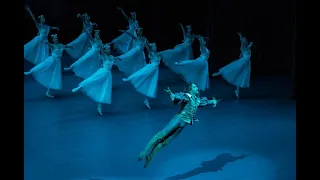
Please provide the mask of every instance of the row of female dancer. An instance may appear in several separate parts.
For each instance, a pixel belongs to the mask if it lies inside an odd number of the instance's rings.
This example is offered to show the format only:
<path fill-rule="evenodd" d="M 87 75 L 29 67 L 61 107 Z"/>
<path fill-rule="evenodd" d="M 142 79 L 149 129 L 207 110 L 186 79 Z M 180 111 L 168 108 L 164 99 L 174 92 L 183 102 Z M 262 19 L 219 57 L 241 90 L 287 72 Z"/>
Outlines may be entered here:
<path fill-rule="evenodd" d="M 176 73 L 181 75 L 186 83 L 193 83 L 202 91 L 209 89 L 209 83 L 208 60 L 210 53 L 207 47 L 208 38 L 193 34 L 191 25 L 185 27 L 180 23 L 184 39 L 182 43 L 172 48 L 158 53 L 156 43 L 149 43 L 147 39 L 143 35 L 143 30 L 138 23 L 135 12 L 131 12 L 129 18 L 122 8 L 118 8 L 128 21 L 129 25 L 127 30 L 120 30 L 122 34 L 109 43 L 103 44 L 100 38 L 100 30 L 94 30 L 94 37 L 92 37 L 93 27 L 98 25 L 96 23 L 92 23 L 88 14 L 78 15 L 76 16 L 82 20 L 83 27 L 81 35 L 70 43 L 66 45 L 59 43 L 57 34 L 51 35 L 53 44 L 48 42 L 48 37 L 50 30 L 60 30 L 56 27 L 51 27 L 45 24 L 45 17 L 41 14 L 37 20 L 28 6 L 25 6 L 33 20 L 39 32 L 37 36 L 24 45 L 24 58 L 35 65 L 31 70 L 25 73 L 25 75 L 33 75 L 36 81 L 47 88 L 46 96 L 53 97 L 50 93 L 50 89 L 57 90 L 62 89 L 62 76 L 61 59 L 63 52 L 67 53 L 76 61 L 69 67 L 63 69 L 66 71 L 73 71 L 75 75 L 84 79 L 78 86 L 71 91 L 76 92 L 81 90 L 93 100 L 98 103 L 97 108 L 98 112 L 102 115 L 101 104 L 111 104 L 112 86 L 112 75 L 111 71 L 113 64 L 128 77 L 122 81 L 130 81 L 137 91 L 145 96 L 144 104 L 150 109 L 149 98 L 156 98 L 159 69 L 161 59 L 167 67 Z M 250 84 L 250 75 L 251 69 L 250 60 L 252 41 L 250 44 L 239 32 L 241 42 L 240 55 L 239 59 L 227 65 L 211 76 L 221 76 L 228 82 L 236 87 L 235 94 L 239 99 L 239 88 L 248 88 Z M 194 59 L 192 45 L 196 38 L 200 45 L 200 57 Z M 146 57 L 144 53 L 145 47 L 148 53 L 149 63 L 146 63 Z M 121 55 L 115 57 L 111 53 L 115 51 Z"/>

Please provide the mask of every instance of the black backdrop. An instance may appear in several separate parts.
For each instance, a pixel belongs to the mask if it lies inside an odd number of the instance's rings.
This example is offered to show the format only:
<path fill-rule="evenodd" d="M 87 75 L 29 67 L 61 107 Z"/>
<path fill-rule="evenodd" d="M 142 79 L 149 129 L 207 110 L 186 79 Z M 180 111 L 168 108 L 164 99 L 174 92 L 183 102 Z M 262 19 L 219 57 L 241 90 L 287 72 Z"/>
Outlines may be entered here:
<path fill-rule="evenodd" d="M 180 22 L 186 25 L 192 24 L 194 33 L 201 34 L 210 38 L 208 46 L 211 52 L 209 63 L 211 73 L 215 71 L 222 66 L 236 59 L 239 55 L 240 40 L 236 32 L 242 32 L 249 40 L 254 42 L 254 47 L 252 57 L 252 74 L 282 74 L 290 76 L 293 74 L 294 58 L 294 4 L 294 0 L 241 0 L 184 0 L 186 1 L 172 0 L 165 1 L 157 0 L 48 0 L 44 1 L 40 0 L 24 0 L 25 4 L 29 5 L 36 16 L 43 14 L 46 18 L 47 23 L 51 26 L 57 26 L 60 28 L 59 37 L 60 41 L 65 44 L 76 38 L 81 32 L 81 22 L 76 18 L 77 13 L 88 13 L 92 21 L 98 23 L 101 31 L 101 37 L 104 42 L 109 42 L 114 38 L 120 34 L 119 29 L 124 29 L 127 25 L 127 21 L 116 8 L 118 6 L 123 8 L 128 14 L 133 11 L 137 12 L 137 18 L 141 27 L 143 27 L 145 35 L 150 42 L 156 42 L 159 50 L 171 48 L 182 41 L 182 33 L 178 24 Z M 24 38 L 25 42 L 31 40 L 37 33 L 35 26 L 27 12 L 25 10 L 24 15 Z M 198 55 L 199 48 L 196 42 L 194 46 L 195 55 Z"/>

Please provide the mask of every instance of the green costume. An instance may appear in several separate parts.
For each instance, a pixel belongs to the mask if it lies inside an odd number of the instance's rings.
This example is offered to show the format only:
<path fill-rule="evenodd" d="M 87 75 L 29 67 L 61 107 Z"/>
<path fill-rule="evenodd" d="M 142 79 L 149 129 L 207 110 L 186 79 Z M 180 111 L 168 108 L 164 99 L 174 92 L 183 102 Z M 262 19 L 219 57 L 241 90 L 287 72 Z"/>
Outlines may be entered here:
<path fill-rule="evenodd" d="M 173 94 L 169 88 L 167 91 L 172 101 L 176 104 L 180 104 L 181 106 L 180 112 L 177 113 L 170 121 L 165 128 L 152 137 L 152 138 L 149 142 L 144 150 L 140 154 L 138 160 L 146 159 L 144 166 L 146 168 L 153 157 L 156 153 L 166 146 L 175 138 L 180 134 L 184 127 L 189 124 L 192 125 L 195 119 L 195 115 L 198 107 L 203 107 L 209 105 L 213 105 L 214 108 L 219 101 L 214 98 L 212 100 L 208 100 L 206 97 L 200 98 L 195 95 L 192 95 L 188 93 L 177 93 Z"/>

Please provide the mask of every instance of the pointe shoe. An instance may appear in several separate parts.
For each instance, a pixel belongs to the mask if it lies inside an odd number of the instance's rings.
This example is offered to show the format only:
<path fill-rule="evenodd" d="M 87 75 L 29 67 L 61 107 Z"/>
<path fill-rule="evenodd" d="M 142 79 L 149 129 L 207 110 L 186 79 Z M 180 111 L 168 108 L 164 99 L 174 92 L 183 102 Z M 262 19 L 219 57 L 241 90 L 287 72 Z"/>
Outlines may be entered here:
<path fill-rule="evenodd" d="M 213 73 L 212 76 L 212 77 L 216 77 L 220 75 L 218 72 L 217 73 Z"/>
<path fill-rule="evenodd" d="M 144 103 L 150 110 L 151 108 L 149 104 L 149 101 L 148 100 L 144 100 Z"/>
<path fill-rule="evenodd" d="M 77 87 L 77 88 L 72 89 L 72 92 L 75 92 L 79 91 L 81 87 Z"/>
<path fill-rule="evenodd" d="M 72 69 L 70 67 L 68 68 L 64 68 L 64 71 L 68 71 Z"/>
<path fill-rule="evenodd" d="M 48 92 L 46 92 L 46 96 L 50 98 L 54 98 L 55 97 Z"/>
<path fill-rule="evenodd" d="M 238 99 L 239 99 L 239 90 L 235 90 L 235 94 Z"/>
<path fill-rule="evenodd" d="M 104 115 L 102 113 L 102 109 L 101 105 L 98 105 L 97 110 L 100 115 Z"/>
<path fill-rule="evenodd" d="M 30 72 L 24 72 L 25 75 L 30 75 L 32 73 Z"/>

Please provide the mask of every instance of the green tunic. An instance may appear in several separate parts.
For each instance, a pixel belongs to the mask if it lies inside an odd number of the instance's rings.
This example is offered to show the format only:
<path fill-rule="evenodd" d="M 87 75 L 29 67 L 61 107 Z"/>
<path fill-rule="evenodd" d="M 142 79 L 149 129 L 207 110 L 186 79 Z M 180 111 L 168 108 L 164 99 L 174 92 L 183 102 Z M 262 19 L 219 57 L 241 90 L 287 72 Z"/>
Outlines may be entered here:
<path fill-rule="evenodd" d="M 200 98 L 196 96 L 192 96 L 191 94 L 187 93 L 176 93 L 171 96 L 171 100 L 176 104 L 181 104 L 181 108 L 177 115 L 175 116 L 177 117 L 181 120 L 182 120 L 189 124 L 192 124 L 194 119 L 195 119 L 196 112 L 198 107 L 203 107 L 209 105 L 213 105 L 213 101 L 209 100 L 205 97 Z"/>

